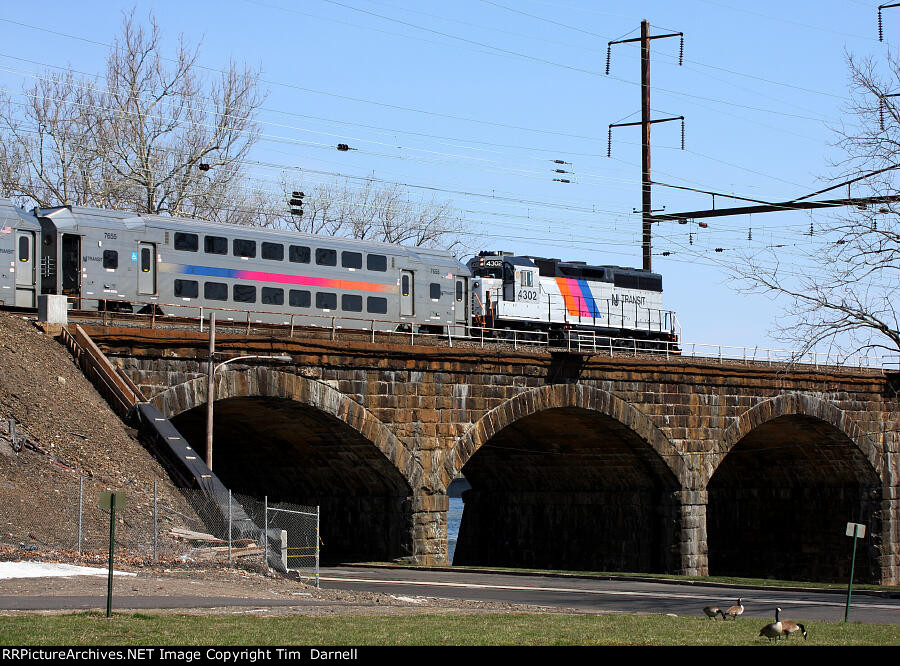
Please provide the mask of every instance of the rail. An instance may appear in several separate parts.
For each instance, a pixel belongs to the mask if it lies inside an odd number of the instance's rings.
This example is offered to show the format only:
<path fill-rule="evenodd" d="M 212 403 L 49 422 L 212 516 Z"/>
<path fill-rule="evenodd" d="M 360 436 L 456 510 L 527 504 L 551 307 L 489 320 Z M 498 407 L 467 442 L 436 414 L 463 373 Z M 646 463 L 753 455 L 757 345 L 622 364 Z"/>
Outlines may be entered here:
<path fill-rule="evenodd" d="M 285 332 L 292 338 L 301 333 L 307 337 L 314 335 L 331 339 L 364 338 L 371 342 L 422 344 L 477 347 L 502 345 L 515 349 L 534 347 L 552 350 L 620 356 L 649 356 L 667 358 L 695 358 L 709 361 L 765 365 L 810 366 L 814 368 L 851 367 L 881 370 L 898 365 L 897 357 L 791 350 L 662 340 L 638 340 L 572 328 L 552 336 L 545 332 L 452 324 L 442 333 L 416 330 L 412 322 L 353 317 L 345 315 L 294 314 L 222 307 L 218 308 L 197 305 L 135 302 L 132 306 L 148 308 L 146 313 L 134 312 L 79 310 L 70 311 L 70 318 L 99 318 L 103 325 L 142 324 L 155 328 L 196 328 L 203 333 L 209 312 L 217 312 L 217 329 L 239 331 L 247 335 L 256 332 L 271 334 Z M 280 314 L 284 316 L 280 323 L 263 320 Z M 465 333 L 456 335 L 452 329 L 462 329 Z M 128 386 L 128 393 L 134 394 L 137 388 Z M 80 302 L 104 300 L 81 298 Z"/>
<path fill-rule="evenodd" d="M 80 326 L 74 325 L 74 334 L 64 327 L 61 333 L 64 343 L 79 363 L 83 371 L 122 417 L 126 417 L 137 403 L 147 401 L 131 380 L 111 364 L 106 357 Z"/>

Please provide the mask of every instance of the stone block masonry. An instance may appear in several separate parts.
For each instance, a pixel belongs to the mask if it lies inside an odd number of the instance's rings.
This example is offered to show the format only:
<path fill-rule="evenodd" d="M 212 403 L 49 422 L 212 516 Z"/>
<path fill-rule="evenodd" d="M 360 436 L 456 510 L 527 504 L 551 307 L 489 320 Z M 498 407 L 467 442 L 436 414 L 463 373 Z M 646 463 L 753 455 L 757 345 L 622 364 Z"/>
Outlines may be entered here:
<path fill-rule="evenodd" d="M 231 365 L 217 375 L 216 472 L 238 492 L 263 492 L 306 504 L 323 497 L 335 519 L 331 528 L 323 509 L 323 553 L 329 553 L 329 528 L 333 559 L 401 559 L 422 564 L 446 564 L 446 487 L 460 471 L 471 482 L 456 555 L 459 563 L 494 564 L 840 580 L 846 573 L 844 523 L 865 522 L 871 529 L 858 554 L 857 571 L 871 582 L 900 583 L 898 535 L 898 422 L 900 406 L 893 378 L 879 371 L 720 362 L 716 359 L 616 357 L 491 349 L 391 346 L 361 342 L 219 336 L 221 358 L 251 354 L 290 354 L 291 364 Z M 96 327 L 88 333 L 191 441 L 204 433 L 206 338 L 200 334 Z"/>

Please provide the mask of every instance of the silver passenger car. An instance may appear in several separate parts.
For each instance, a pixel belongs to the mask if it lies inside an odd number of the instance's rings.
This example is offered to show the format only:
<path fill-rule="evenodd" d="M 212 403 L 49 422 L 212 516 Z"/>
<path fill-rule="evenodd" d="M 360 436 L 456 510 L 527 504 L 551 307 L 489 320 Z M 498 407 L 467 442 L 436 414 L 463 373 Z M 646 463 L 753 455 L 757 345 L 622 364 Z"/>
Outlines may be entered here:
<path fill-rule="evenodd" d="M 188 219 L 79 207 L 38 208 L 28 215 L 8 202 L 0 202 L 0 214 L 5 214 L 11 237 L 31 238 L 30 262 L 35 277 L 29 285 L 16 286 L 16 301 L 31 307 L 36 293 L 67 295 L 75 308 L 197 316 L 201 308 L 221 310 L 216 318 L 352 328 L 464 334 L 469 324 L 469 270 L 446 251 L 206 222 Z M 13 280 L 6 274 L 0 285 L 13 288 Z M 13 246 L 0 235 L 0 250 Z M 17 274 L 28 272 L 17 266 Z"/>

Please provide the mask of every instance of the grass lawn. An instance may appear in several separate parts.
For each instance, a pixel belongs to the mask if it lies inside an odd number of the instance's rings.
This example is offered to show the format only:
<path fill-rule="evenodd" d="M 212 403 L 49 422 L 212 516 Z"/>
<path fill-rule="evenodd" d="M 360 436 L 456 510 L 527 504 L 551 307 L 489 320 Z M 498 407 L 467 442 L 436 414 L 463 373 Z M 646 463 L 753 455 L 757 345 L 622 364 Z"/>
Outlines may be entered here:
<path fill-rule="evenodd" d="M 298 645 L 321 646 L 335 645 L 382 646 L 407 645 L 766 645 L 769 641 L 757 635 L 765 620 L 745 618 L 727 622 L 689 617 L 618 615 L 512 614 L 466 615 L 424 615 L 397 617 L 348 616 L 310 617 L 258 617 L 243 615 L 162 615 L 118 613 L 108 620 L 103 613 L 85 612 L 60 615 L 29 615 L 0 617 L 0 646 L 95 645 Z M 847 645 L 900 645 L 900 626 L 808 622 L 809 640 L 798 637 L 780 641 L 780 646 Z"/>

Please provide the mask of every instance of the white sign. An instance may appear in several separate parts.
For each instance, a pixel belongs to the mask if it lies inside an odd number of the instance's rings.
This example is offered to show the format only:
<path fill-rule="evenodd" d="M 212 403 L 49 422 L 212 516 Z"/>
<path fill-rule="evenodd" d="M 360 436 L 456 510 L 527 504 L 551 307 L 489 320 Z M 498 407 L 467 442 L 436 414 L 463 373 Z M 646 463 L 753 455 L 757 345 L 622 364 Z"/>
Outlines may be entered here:
<path fill-rule="evenodd" d="M 865 536 L 865 532 L 866 528 L 865 525 L 848 522 L 846 529 L 846 536 L 850 537 L 854 537 L 854 528 L 856 528 L 856 532 L 855 537 L 861 538 Z"/>

